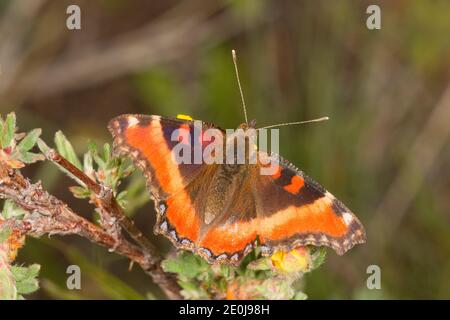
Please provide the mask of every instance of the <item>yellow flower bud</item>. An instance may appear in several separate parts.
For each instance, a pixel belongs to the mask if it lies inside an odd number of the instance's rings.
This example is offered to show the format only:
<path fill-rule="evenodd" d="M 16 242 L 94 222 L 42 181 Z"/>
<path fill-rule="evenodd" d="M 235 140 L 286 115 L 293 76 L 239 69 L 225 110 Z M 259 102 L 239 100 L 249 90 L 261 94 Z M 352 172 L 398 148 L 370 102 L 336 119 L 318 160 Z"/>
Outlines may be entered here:
<path fill-rule="evenodd" d="M 271 257 L 272 265 L 273 263 L 274 268 L 284 272 L 290 273 L 295 272 L 305 272 L 309 269 L 310 257 L 308 251 L 305 247 L 298 247 L 288 252 L 280 251 L 275 252 Z"/>

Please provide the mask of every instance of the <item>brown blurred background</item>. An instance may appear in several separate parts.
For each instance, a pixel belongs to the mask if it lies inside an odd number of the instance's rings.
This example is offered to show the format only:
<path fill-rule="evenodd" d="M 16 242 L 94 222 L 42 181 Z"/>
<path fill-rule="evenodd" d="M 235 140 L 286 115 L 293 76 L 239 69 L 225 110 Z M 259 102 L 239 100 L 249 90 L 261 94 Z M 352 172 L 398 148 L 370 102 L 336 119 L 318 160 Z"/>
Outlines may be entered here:
<path fill-rule="evenodd" d="M 359 216 L 368 231 L 368 242 L 340 258 L 330 251 L 324 266 L 305 276 L 305 292 L 312 298 L 427 298 L 450 298 L 450 1 L 373 1 L 228 0 L 156 1 L 96 0 L 92 1 L 0 0 L 0 111 L 2 115 L 15 110 L 21 130 L 43 127 L 45 140 L 51 144 L 55 131 L 62 130 L 82 155 L 90 138 L 102 143 L 112 141 L 105 127 L 112 116 L 124 113 L 139 113 L 172 116 L 182 113 L 232 129 L 244 120 L 230 53 L 233 48 L 237 50 L 241 76 L 250 118 L 256 118 L 260 126 L 328 115 L 332 120 L 322 124 L 287 127 L 281 130 L 280 152 L 337 196 Z M 41 289 L 31 298 L 147 298 L 161 294 L 137 266 L 129 273 L 127 261 L 76 237 L 29 240 L 19 256 L 19 262 L 42 264 Z M 34 181 L 41 180 L 46 188 L 89 217 L 94 209 L 84 201 L 74 199 L 66 188 L 73 183 L 51 165 L 39 163 L 26 168 L 24 172 Z M 172 249 L 165 238 L 151 236 L 154 214 L 151 202 L 140 202 L 133 214 L 138 224 L 165 253 Z M 70 264 L 80 264 L 83 276 L 82 291 L 65 290 L 66 268 Z M 67 30 L 66 25 L 66 7 L 76 3 L 81 9 L 81 30 Z M 373 264 L 381 266 L 382 290 L 368 290 L 366 268 Z M 372 3 L 381 7 L 381 30 L 368 30 L 366 9 Z"/>

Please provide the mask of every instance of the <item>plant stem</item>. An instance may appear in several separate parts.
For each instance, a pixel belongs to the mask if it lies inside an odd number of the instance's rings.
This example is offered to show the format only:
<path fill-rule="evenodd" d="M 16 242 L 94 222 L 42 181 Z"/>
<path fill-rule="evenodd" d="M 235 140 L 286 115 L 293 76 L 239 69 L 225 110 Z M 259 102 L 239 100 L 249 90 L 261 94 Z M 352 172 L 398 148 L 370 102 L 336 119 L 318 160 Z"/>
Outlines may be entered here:
<path fill-rule="evenodd" d="M 112 190 L 105 187 L 99 184 L 88 176 L 53 149 L 51 149 L 47 152 L 46 156 L 49 160 L 59 165 L 83 182 L 90 191 L 94 192 L 100 202 L 100 206 L 114 218 L 118 221 L 122 228 L 135 240 L 137 244 L 143 248 L 145 252 L 149 254 L 149 259 L 154 260 L 155 263 L 160 261 L 158 250 L 155 247 L 143 234 L 135 225 L 131 219 L 127 217 L 112 194 Z"/>
<path fill-rule="evenodd" d="M 28 179 L 24 178 L 19 171 L 11 168 L 4 162 L 0 162 L 0 197 L 10 199 L 29 213 L 23 219 L 16 221 L 15 228 L 20 230 L 24 234 L 38 237 L 47 234 L 51 235 L 56 234 L 63 235 L 76 234 L 119 254 L 128 258 L 139 265 L 165 293 L 170 299 L 181 299 L 180 290 L 175 278 L 170 274 L 164 272 L 161 267 L 161 258 L 156 249 L 147 239 L 143 242 L 143 235 L 125 215 L 113 197 L 105 198 L 111 200 L 103 200 L 99 197 L 105 210 L 110 209 L 112 214 L 117 217 L 117 221 L 132 235 L 139 240 L 137 246 L 123 238 L 117 239 L 106 231 L 75 213 L 67 204 L 53 196 L 43 189 L 40 183 L 31 184 Z M 59 154 L 50 152 L 54 161 L 65 168 L 85 183 L 101 193 L 103 188 L 77 169 Z"/>

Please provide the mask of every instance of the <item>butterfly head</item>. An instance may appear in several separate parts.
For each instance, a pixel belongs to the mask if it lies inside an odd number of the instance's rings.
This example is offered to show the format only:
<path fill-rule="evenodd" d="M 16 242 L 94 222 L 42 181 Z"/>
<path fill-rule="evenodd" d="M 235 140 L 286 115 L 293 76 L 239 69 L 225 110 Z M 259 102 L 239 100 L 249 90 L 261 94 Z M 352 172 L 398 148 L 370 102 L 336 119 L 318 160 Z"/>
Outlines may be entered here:
<path fill-rule="evenodd" d="M 256 128 L 256 119 L 252 119 L 249 123 L 243 123 L 239 125 L 238 129 L 243 129 L 245 131 L 251 128 L 254 129 Z"/>

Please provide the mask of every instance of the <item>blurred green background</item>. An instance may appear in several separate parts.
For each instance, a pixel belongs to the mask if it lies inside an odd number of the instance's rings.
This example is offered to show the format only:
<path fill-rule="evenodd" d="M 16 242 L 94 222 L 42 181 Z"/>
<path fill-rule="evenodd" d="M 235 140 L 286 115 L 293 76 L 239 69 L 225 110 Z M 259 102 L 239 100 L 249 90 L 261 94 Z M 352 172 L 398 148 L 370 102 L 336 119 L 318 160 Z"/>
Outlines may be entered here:
<path fill-rule="evenodd" d="M 81 154 L 86 151 L 88 138 L 103 143 L 112 141 L 105 126 L 110 118 L 123 113 L 158 114 L 171 117 L 181 113 L 232 129 L 244 120 L 231 57 L 231 49 L 236 49 L 249 117 L 257 119 L 259 126 L 329 116 L 331 120 L 321 124 L 287 127 L 280 130 L 280 153 L 340 198 L 357 214 L 367 229 L 367 244 L 358 246 L 341 258 L 330 251 L 324 266 L 305 276 L 305 291 L 309 297 L 322 299 L 399 298 L 450 299 L 450 291 L 450 1 L 411 1 L 330 1 L 270 0 L 216 1 L 207 0 L 177 1 L 98 0 L 92 1 L 0 0 L 0 113 L 15 111 L 22 131 L 41 126 L 49 143 L 57 130 L 62 130 Z M 42 264 L 41 289 L 30 297 L 37 298 L 161 298 L 161 293 L 137 266 L 130 272 L 126 260 L 76 237 L 29 239 L 19 255 L 18 262 Z M 50 164 L 41 163 L 25 168 L 24 173 L 34 181 L 41 180 L 47 189 L 88 218 L 94 209 L 84 201 L 73 198 L 66 188 L 73 183 Z M 151 235 L 155 214 L 151 203 L 142 201 L 135 205 L 134 217 L 138 224 L 165 253 L 173 250 L 167 239 Z M 82 269 L 82 291 L 66 290 L 66 267 L 77 263 Z M 81 30 L 66 29 L 66 7 L 77 3 L 81 9 Z M 374 264 L 381 267 L 382 290 L 366 289 L 367 267 Z M 366 9 L 372 3 L 381 7 L 381 30 L 368 30 Z"/>

